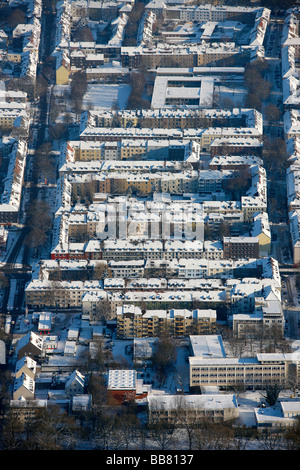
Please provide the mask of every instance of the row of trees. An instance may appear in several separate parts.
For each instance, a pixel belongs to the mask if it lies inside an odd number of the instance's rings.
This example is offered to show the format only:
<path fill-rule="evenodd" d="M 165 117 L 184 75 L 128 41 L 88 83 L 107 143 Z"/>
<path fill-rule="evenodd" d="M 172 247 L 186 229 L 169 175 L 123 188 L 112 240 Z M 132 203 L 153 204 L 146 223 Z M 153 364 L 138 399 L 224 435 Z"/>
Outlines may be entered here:
<path fill-rule="evenodd" d="M 268 174 L 269 178 L 275 181 L 282 178 L 285 178 L 286 170 L 288 166 L 288 154 L 286 148 L 286 144 L 284 140 L 280 138 L 277 138 L 273 140 L 266 138 L 264 140 L 263 153 L 262 158 L 263 156 L 264 165 Z M 279 202 L 282 204 L 282 201 Z"/>
<path fill-rule="evenodd" d="M 258 111 L 262 111 L 263 102 L 269 98 L 271 89 L 271 83 L 267 81 L 264 77 L 265 72 L 268 68 L 267 62 L 262 59 L 258 59 L 250 63 L 246 64 L 245 69 L 244 81 L 248 93 L 246 98 L 245 105 L 251 108 L 257 109 Z"/>
<path fill-rule="evenodd" d="M 50 229 L 52 225 L 52 218 L 50 212 L 50 207 L 48 203 L 42 200 L 34 199 L 29 205 L 27 214 L 26 225 L 28 232 L 25 238 L 25 244 L 30 248 L 35 250 L 37 255 L 40 248 L 46 243 L 47 239 L 47 233 Z"/>
<path fill-rule="evenodd" d="M 248 325 L 238 337 L 234 333 L 231 328 L 223 326 L 219 330 L 219 332 L 226 343 L 226 347 L 233 357 L 242 357 L 246 354 L 252 355 L 254 350 L 262 353 L 273 353 L 278 352 L 285 353 L 290 352 L 290 347 L 283 337 L 281 328 L 275 325 L 272 327 L 268 327 L 264 328 L 259 325 Z"/>
<path fill-rule="evenodd" d="M 78 114 L 81 113 L 82 107 L 83 98 L 87 91 L 88 86 L 86 74 L 84 71 L 78 71 L 73 74 L 70 86 L 70 96 L 71 102 L 73 106 L 74 112 Z"/>
<path fill-rule="evenodd" d="M 128 15 L 128 21 L 125 27 L 124 32 L 123 46 L 126 47 L 131 46 L 135 46 L 137 43 L 137 35 L 139 24 L 145 9 L 145 5 L 142 1 L 137 1 L 133 6 L 132 10 Z"/>
<path fill-rule="evenodd" d="M 146 109 L 150 108 L 150 102 L 143 97 L 145 91 L 146 79 L 144 72 L 134 72 L 131 74 L 130 81 L 131 91 L 127 103 L 127 109 Z"/>
<path fill-rule="evenodd" d="M 35 155 L 33 170 L 33 180 L 38 182 L 40 178 L 44 178 L 49 179 L 55 177 L 55 166 L 51 154 L 52 150 L 52 146 L 50 142 L 45 142 L 36 150 Z"/>
<path fill-rule="evenodd" d="M 141 450 L 179 450 L 183 449 L 196 450 L 245 450 L 249 449 L 264 450 L 300 450 L 300 427 L 298 421 L 295 426 L 288 430 L 267 431 L 260 434 L 254 430 L 235 426 L 231 423 L 220 423 L 198 422 L 195 426 L 183 419 L 175 425 L 158 420 L 150 424 L 143 424 L 134 413 L 125 408 L 116 413 L 109 412 L 107 408 L 101 413 L 94 404 L 92 412 L 80 413 L 76 416 L 69 416 L 51 406 L 49 410 L 39 414 L 34 420 L 29 419 L 24 427 L 11 416 L 6 419 L 0 443 L 1 447 L 6 450 L 77 450 L 80 444 L 87 443 L 95 449 L 102 450 L 126 450 L 130 449 Z"/>

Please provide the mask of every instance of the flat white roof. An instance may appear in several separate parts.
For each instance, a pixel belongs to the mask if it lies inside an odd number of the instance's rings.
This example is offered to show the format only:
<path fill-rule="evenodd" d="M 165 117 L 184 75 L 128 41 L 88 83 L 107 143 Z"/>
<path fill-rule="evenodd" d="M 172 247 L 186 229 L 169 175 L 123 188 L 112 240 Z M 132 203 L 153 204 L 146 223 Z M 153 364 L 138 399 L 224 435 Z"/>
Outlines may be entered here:
<path fill-rule="evenodd" d="M 225 351 L 223 345 L 221 336 L 217 335 L 190 335 L 190 339 L 193 355 L 197 357 L 226 357 Z"/>
<path fill-rule="evenodd" d="M 136 387 L 136 371 L 134 370 L 109 370 L 108 383 L 108 389 L 113 390 L 113 389 L 117 390 L 122 389 L 120 390 L 135 389 Z"/>
<path fill-rule="evenodd" d="M 235 394 L 220 394 L 190 395 L 169 395 L 165 394 L 159 395 L 149 394 L 147 398 L 148 399 L 149 407 L 155 410 L 163 409 L 168 410 L 172 409 L 177 408 L 179 404 L 189 409 L 193 408 L 198 409 L 206 409 L 206 410 L 230 408 L 235 408 L 238 406 Z"/>
<path fill-rule="evenodd" d="M 214 78 L 210 77 L 185 77 L 183 80 L 183 77 L 161 76 L 157 76 L 155 80 L 154 88 L 152 96 L 151 107 L 152 109 L 163 108 L 167 106 L 166 101 L 168 99 L 174 100 L 174 105 L 176 99 L 191 99 L 198 100 L 197 107 L 212 107 L 214 86 Z M 185 86 L 184 84 L 181 86 L 174 86 L 168 82 L 180 81 L 185 80 L 190 83 L 200 81 L 200 86 Z M 169 106 L 173 106 L 171 102 Z"/>

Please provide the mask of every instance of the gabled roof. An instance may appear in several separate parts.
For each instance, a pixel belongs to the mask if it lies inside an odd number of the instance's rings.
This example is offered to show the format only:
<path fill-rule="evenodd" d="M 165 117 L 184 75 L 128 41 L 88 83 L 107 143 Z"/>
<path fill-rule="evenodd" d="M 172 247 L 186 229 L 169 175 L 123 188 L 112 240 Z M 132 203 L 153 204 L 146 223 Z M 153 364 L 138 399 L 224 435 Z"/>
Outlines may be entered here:
<path fill-rule="evenodd" d="M 24 366 L 27 366 L 27 368 L 32 370 L 34 373 L 36 370 L 37 362 L 30 357 L 26 355 L 19 360 L 18 360 L 16 364 L 15 371 L 16 372 L 20 371 Z"/>
<path fill-rule="evenodd" d="M 65 384 L 65 388 L 67 388 L 75 381 L 79 383 L 83 388 L 85 384 L 85 377 L 77 370 L 76 370 L 72 372 Z"/>
<path fill-rule="evenodd" d="M 41 337 L 33 332 L 30 332 L 26 334 L 26 335 L 19 339 L 18 343 L 17 344 L 17 351 L 18 351 L 24 347 L 26 345 L 30 343 L 36 347 L 38 349 L 42 350 L 43 340 Z"/>

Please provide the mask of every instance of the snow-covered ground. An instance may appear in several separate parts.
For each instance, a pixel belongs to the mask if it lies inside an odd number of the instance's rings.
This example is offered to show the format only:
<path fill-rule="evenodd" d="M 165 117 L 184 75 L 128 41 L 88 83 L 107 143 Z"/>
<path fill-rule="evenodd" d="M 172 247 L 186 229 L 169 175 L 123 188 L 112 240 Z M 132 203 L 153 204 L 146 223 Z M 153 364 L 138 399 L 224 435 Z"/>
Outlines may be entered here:
<path fill-rule="evenodd" d="M 93 109 L 111 109 L 116 105 L 119 109 L 123 109 L 126 107 L 131 88 L 129 85 L 123 84 L 94 84 L 88 86 L 88 90 L 84 97 L 83 102 L 83 107 L 87 107 L 92 105 Z"/>
<path fill-rule="evenodd" d="M 220 105 L 225 104 L 226 104 L 227 99 L 231 101 L 234 107 L 243 107 L 244 105 L 245 100 L 246 96 L 246 91 L 244 88 L 240 87 L 236 87 L 216 86 L 215 92 L 219 97 L 219 101 Z"/>

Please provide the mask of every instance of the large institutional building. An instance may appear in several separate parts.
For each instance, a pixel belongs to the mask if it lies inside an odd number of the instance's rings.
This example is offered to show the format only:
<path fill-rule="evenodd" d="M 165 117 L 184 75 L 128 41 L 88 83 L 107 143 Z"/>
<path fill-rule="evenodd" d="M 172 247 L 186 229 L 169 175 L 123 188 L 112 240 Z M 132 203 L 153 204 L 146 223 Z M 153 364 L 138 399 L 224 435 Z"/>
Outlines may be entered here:
<path fill-rule="evenodd" d="M 250 389 L 264 389 L 269 386 L 276 385 L 286 388 L 291 387 L 299 382 L 300 374 L 300 353 L 278 354 L 267 353 L 257 354 L 252 357 L 227 357 L 224 351 L 221 338 L 207 337 L 202 337 L 200 343 L 197 343 L 197 337 L 194 338 L 195 344 L 193 350 L 193 355 L 189 357 L 189 381 L 191 389 L 196 390 L 211 386 L 217 387 L 222 390 L 241 388 Z"/>

